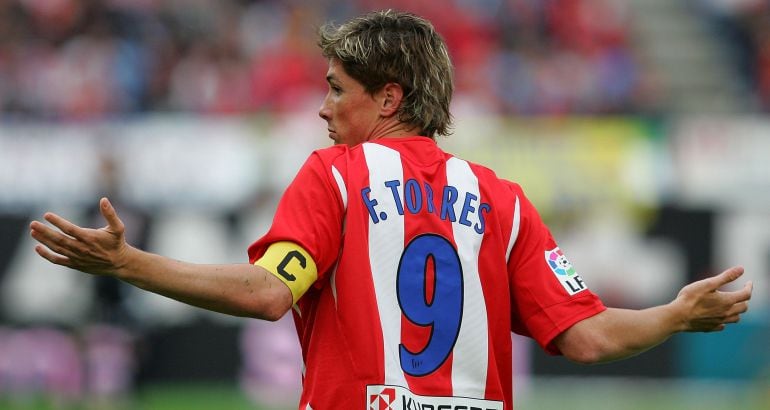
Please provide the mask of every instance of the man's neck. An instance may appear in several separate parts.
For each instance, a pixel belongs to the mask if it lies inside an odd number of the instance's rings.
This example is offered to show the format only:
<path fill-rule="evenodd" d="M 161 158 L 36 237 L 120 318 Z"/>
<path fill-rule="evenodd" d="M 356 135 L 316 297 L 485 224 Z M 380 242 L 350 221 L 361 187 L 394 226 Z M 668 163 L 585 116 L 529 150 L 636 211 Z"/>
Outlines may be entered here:
<path fill-rule="evenodd" d="M 380 127 L 375 127 L 369 135 L 373 136 L 368 139 L 373 140 L 381 138 L 390 138 L 407 137 L 418 136 L 422 134 L 420 129 L 415 126 L 401 122 L 394 122 L 390 123 L 382 123 Z"/>

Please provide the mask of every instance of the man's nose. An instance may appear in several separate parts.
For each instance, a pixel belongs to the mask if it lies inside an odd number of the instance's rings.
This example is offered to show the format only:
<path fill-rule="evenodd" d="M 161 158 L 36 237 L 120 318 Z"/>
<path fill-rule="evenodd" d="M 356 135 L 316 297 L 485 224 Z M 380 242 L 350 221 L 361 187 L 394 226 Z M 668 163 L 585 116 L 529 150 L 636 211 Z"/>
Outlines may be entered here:
<path fill-rule="evenodd" d="M 321 105 L 319 108 L 318 115 L 323 119 L 327 121 L 330 119 L 330 111 L 327 107 L 326 100 L 325 98 Z"/>

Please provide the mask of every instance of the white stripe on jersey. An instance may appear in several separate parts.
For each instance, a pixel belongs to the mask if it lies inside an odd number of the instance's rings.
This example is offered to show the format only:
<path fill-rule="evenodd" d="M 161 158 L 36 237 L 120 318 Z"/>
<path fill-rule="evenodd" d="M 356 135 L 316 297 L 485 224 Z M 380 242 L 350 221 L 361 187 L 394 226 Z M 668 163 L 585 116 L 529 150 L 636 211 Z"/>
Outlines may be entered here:
<path fill-rule="evenodd" d="M 403 181 L 403 170 L 400 154 L 396 151 L 378 144 L 364 143 L 363 148 L 369 173 L 370 198 L 378 198 L 377 211 L 388 219 L 382 218 L 376 224 L 369 217 L 368 248 L 373 282 L 382 329 L 384 356 L 384 385 L 407 386 L 404 374 L 400 366 L 399 347 L 401 336 L 401 311 L 397 299 L 395 274 L 398 270 L 399 261 L 404 248 L 404 216 L 398 213 L 391 189 L 385 186 L 385 182 L 391 180 Z M 398 187 L 399 197 L 403 199 L 403 183 Z"/>
<path fill-rule="evenodd" d="M 519 198 L 520 197 L 516 196 L 515 208 L 514 210 L 512 230 L 507 248 L 506 255 L 506 262 L 509 260 L 512 249 L 517 239 L 520 227 L 520 205 Z"/>
<path fill-rule="evenodd" d="M 337 168 L 332 165 L 331 170 L 335 180 L 342 199 L 343 207 L 346 211 L 347 207 L 347 189 L 343 178 Z"/>
<path fill-rule="evenodd" d="M 335 308 L 338 308 L 338 300 L 336 284 L 337 263 L 336 262 L 333 270 L 330 276 L 330 283 L 332 294 L 334 300 L 335 306 Z"/>
<path fill-rule="evenodd" d="M 331 170 L 333 175 L 343 202 L 343 210 L 346 211 L 347 209 L 347 204 L 348 200 L 347 195 L 347 190 L 345 182 L 341 174 L 336 167 L 332 165 Z M 330 277 L 330 282 L 332 293 L 333 298 L 335 303 L 335 309 L 337 306 L 337 295 L 336 280 L 337 264 L 336 262 L 332 273 Z M 343 220 L 342 230 L 344 234 L 346 222 L 347 221 Z"/>
<path fill-rule="evenodd" d="M 488 328 L 486 306 L 478 271 L 478 256 L 483 236 L 458 223 L 452 223 L 453 233 L 462 267 L 464 295 L 463 300 L 463 319 L 453 353 L 452 383 L 454 396 L 463 396 L 477 398 L 485 398 L 488 361 Z M 454 186 L 460 193 L 467 192 L 477 197 L 476 208 L 481 201 L 477 178 L 467 162 L 453 157 L 447 161 L 447 185 Z M 454 205 L 455 215 L 461 215 L 464 203 L 462 194 Z M 479 224 L 479 212 L 469 213 L 471 225 Z"/>

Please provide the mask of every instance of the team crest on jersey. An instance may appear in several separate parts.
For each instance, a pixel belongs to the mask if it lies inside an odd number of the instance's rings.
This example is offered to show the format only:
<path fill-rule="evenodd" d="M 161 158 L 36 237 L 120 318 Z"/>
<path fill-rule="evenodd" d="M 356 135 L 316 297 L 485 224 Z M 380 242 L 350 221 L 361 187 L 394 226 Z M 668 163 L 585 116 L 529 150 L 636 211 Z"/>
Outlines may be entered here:
<path fill-rule="evenodd" d="M 396 393 L 394 388 L 390 387 L 385 387 L 378 393 L 370 393 L 368 401 L 370 410 L 392 410 L 396 397 Z"/>
<path fill-rule="evenodd" d="M 576 271 L 572 265 L 563 253 L 560 248 L 557 247 L 545 252 L 545 259 L 548 265 L 566 291 L 571 295 L 575 294 L 586 289 L 586 286 L 582 278 Z"/>

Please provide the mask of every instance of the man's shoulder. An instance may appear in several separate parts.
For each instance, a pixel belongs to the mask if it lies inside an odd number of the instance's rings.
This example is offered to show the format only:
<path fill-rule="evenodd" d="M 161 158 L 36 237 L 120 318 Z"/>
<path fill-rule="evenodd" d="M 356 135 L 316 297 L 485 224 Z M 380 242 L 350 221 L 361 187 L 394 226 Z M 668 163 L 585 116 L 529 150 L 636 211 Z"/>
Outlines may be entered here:
<path fill-rule="evenodd" d="M 504 189 L 504 191 L 510 191 L 517 195 L 522 194 L 522 189 L 519 184 L 503 177 L 501 177 L 492 169 L 484 165 L 472 161 L 464 160 L 468 163 L 474 174 L 479 180 L 481 182 L 488 185 L 492 185 L 496 188 L 500 189 Z"/>
<path fill-rule="evenodd" d="M 329 147 L 321 148 L 315 150 L 312 155 L 316 155 L 322 158 L 327 159 L 331 159 L 336 158 L 345 154 L 350 151 L 350 147 L 341 143 L 340 145 L 334 145 Z"/>
<path fill-rule="evenodd" d="M 468 163 L 473 172 L 478 178 L 482 178 L 494 181 L 508 182 L 508 181 L 498 176 L 496 172 L 492 169 L 485 165 L 458 157 L 453 155 L 455 158 L 460 159 Z"/>
<path fill-rule="evenodd" d="M 320 148 L 315 150 L 308 156 L 308 164 L 317 166 L 322 165 L 325 167 L 334 165 L 340 163 L 339 159 L 349 156 L 351 148 L 345 145 L 335 145 L 330 147 Z"/>

